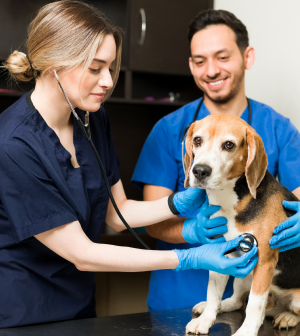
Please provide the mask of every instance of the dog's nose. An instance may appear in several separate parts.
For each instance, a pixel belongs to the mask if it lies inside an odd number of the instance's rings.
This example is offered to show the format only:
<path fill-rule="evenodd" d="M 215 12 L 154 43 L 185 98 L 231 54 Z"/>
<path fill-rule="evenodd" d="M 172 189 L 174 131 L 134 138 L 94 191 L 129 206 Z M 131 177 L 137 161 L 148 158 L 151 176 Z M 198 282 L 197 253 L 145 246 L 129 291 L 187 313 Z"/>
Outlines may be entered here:
<path fill-rule="evenodd" d="M 198 180 L 201 181 L 205 179 L 207 177 L 211 175 L 212 170 L 209 166 L 205 165 L 196 164 L 193 168 L 193 173 Z"/>

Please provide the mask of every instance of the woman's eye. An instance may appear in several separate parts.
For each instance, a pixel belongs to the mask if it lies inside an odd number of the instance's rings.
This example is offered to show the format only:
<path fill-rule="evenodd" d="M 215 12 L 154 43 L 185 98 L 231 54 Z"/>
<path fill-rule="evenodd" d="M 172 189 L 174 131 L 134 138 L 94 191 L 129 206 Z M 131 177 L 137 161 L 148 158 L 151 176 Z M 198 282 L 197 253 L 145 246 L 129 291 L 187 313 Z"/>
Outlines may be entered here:
<path fill-rule="evenodd" d="M 110 74 L 113 74 L 114 70 L 113 72 L 113 69 L 109 69 Z"/>
<path fill-rule="evenodd" d="M 93 69 L 89 68 L 90 72 L 94 74 L 98 74 L 100 71 L 100 69 Z"/>
<path fill-rule="evenodd" d="M 231 151 L 235 146 L 235 144 L 234 143 L 230 141 L 226 141 L 224 144 L 223 148 L 228 151 Z"/>
<path fill-rule="evenodd" d="M 195 138 L 194 139 L 194 144 L 196 147 L 200 146 L 202 141 L 201 137 L 197 137 Z"/>

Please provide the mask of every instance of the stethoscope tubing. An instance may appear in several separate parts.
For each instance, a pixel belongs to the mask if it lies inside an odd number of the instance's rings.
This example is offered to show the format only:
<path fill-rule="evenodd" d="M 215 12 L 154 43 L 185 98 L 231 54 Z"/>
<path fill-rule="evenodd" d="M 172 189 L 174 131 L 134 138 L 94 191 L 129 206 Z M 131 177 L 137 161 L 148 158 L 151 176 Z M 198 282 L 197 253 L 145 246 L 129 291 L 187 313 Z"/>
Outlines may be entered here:
<path fill-rule="evenodd" d="M 82 121 L 77 114 L 67 96 L 61 84 L 57 75 L 56 71 L 54 69 L 54 73 L 59 85 L 62 92 L 69 105 L 79 127 L 83 135 L 89 142 L 93 150 L 95 155 L 101 171 L 104 178 L 106 187 L 111 201 L 117 214 L 125 226 L 130 232 L 146 249 L 151 250 L 149 246 L 145 243 L 143 241 L 132 228 L 131 228 L 122 215 L 117 205 L 113 196 L 105 170 L 99 155 L 95 146 L 91 138 L 91 134 L 89 122 L 89 115 L 88 111 L 86 115 L 85 126 Z"/>
<path fill-rule="evenodd" d="M 117 214 L 125 226 L 130 232 L 146 249 L 151 250 L 149 246 L 145 243 L 143 241 L 132 228 L 131 228 L 122 215 L 114 199 L 105 170 L 97 150 L 91 138 L 91 132 L 89 122 L 89 112 L 86 113 L 85 118 L 85 126 L 74 109 L 65 92 L 60 82 L 57 74 L 54 69 L 54 73 L 61 90 L 65 98 L 69 105 L 79 127 L 83 135 L 89 142 L 93 150 L 105 181 L 105 184 L 111 201 Z M 188 124 L 185 129 L 182 138 L 182 162 L 184 171 L 185 173 L 185 168 L 183 156 L 183 151 L 184 147 L 185 137 L 189 128 L 191 124 Z M 192 123 L 196 120 L 199 111 L 203 103 L 203 99 L 202 98 L 198 105 L 194 115 Z M 249 99 L 247 98 L 248 105 L 249 109 L 249 114 L 248 123 L 250 126 L 251 120 L 251 104 Z"/>

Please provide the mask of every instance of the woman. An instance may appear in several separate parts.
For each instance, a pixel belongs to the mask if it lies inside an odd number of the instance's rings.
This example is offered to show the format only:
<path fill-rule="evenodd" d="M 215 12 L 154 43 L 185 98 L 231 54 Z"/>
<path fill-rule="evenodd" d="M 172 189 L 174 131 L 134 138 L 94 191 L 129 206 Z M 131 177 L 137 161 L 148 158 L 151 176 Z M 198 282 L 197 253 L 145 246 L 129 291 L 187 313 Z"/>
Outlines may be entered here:
<path fill-rule="evenodd" d="M 111 93 L 119 74 L 121 47 L 121 34 L 99 10 L 81 2 L 65 0 L 48 4 L 40 10 L 30 26 L 27 45 L 28 55 L 17 51 L 11 54 L 4 66 L 17 81 L 36 79 L 35 89 L 22 97 L 0 116 L 0 199 L 0 327 L 6 327 L 95 316 L 94 288 L 94 271 L 144 271 L 168 268 L 178 270 L 204 268 L 241 277 L 246 276 L 254 267 L 257 261 L 256 248 L 243 257 L 230 260 L 223 256 L 226 251 L 238 245 L 239 239 L 222 244 L 205 245 L 191 250 L 161 251 L 152 251 L 98 244 L 104 222 L 117 231 L 125 229 L 109 200 L 102 175 L 95 156 L 89 143 L 83 136 L 57 81 L 55 73 L 80 118 L 84 118 L 84 111 L 92 112 L 90 118 L 92 137 L 107 173 L 112 192 L 122 214 L 132 227 L 146 226 L 170 218 L 176 213 L 184 213 L 200 207 L 204 200 L 200 189 L 188 189 L 169 200 L 173 213 L 169 208 L 167 198 L 152 202 L 140 202 L 127 200 L 118 174 L 118 161 L 115 154 L 108 117 L 101 104 Z"/>

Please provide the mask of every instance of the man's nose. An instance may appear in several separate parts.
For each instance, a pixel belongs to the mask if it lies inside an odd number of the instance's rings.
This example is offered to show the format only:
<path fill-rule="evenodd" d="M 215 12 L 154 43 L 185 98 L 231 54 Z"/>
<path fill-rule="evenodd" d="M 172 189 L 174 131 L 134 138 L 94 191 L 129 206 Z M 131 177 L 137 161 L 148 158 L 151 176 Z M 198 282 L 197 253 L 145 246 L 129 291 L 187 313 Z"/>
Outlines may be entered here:
<path fill-rule="evenodd" d="M 196 178 L 200 181 L 204 180 L 206 177 L 210 176 L 212 171 L 211 167 L 204 165 L 196 164 L 193 168 L 193 170 L 192 171 Z"/>
<path fill-rule="evenodd" d="M 211 59 L 208 63 L 207 70 L 207 76 L 212 79 L 216 78 L 216 76 L 218 76 L 220 72 L 220 70 L 217 64 L 217 63 L 212 60 Z"/>

